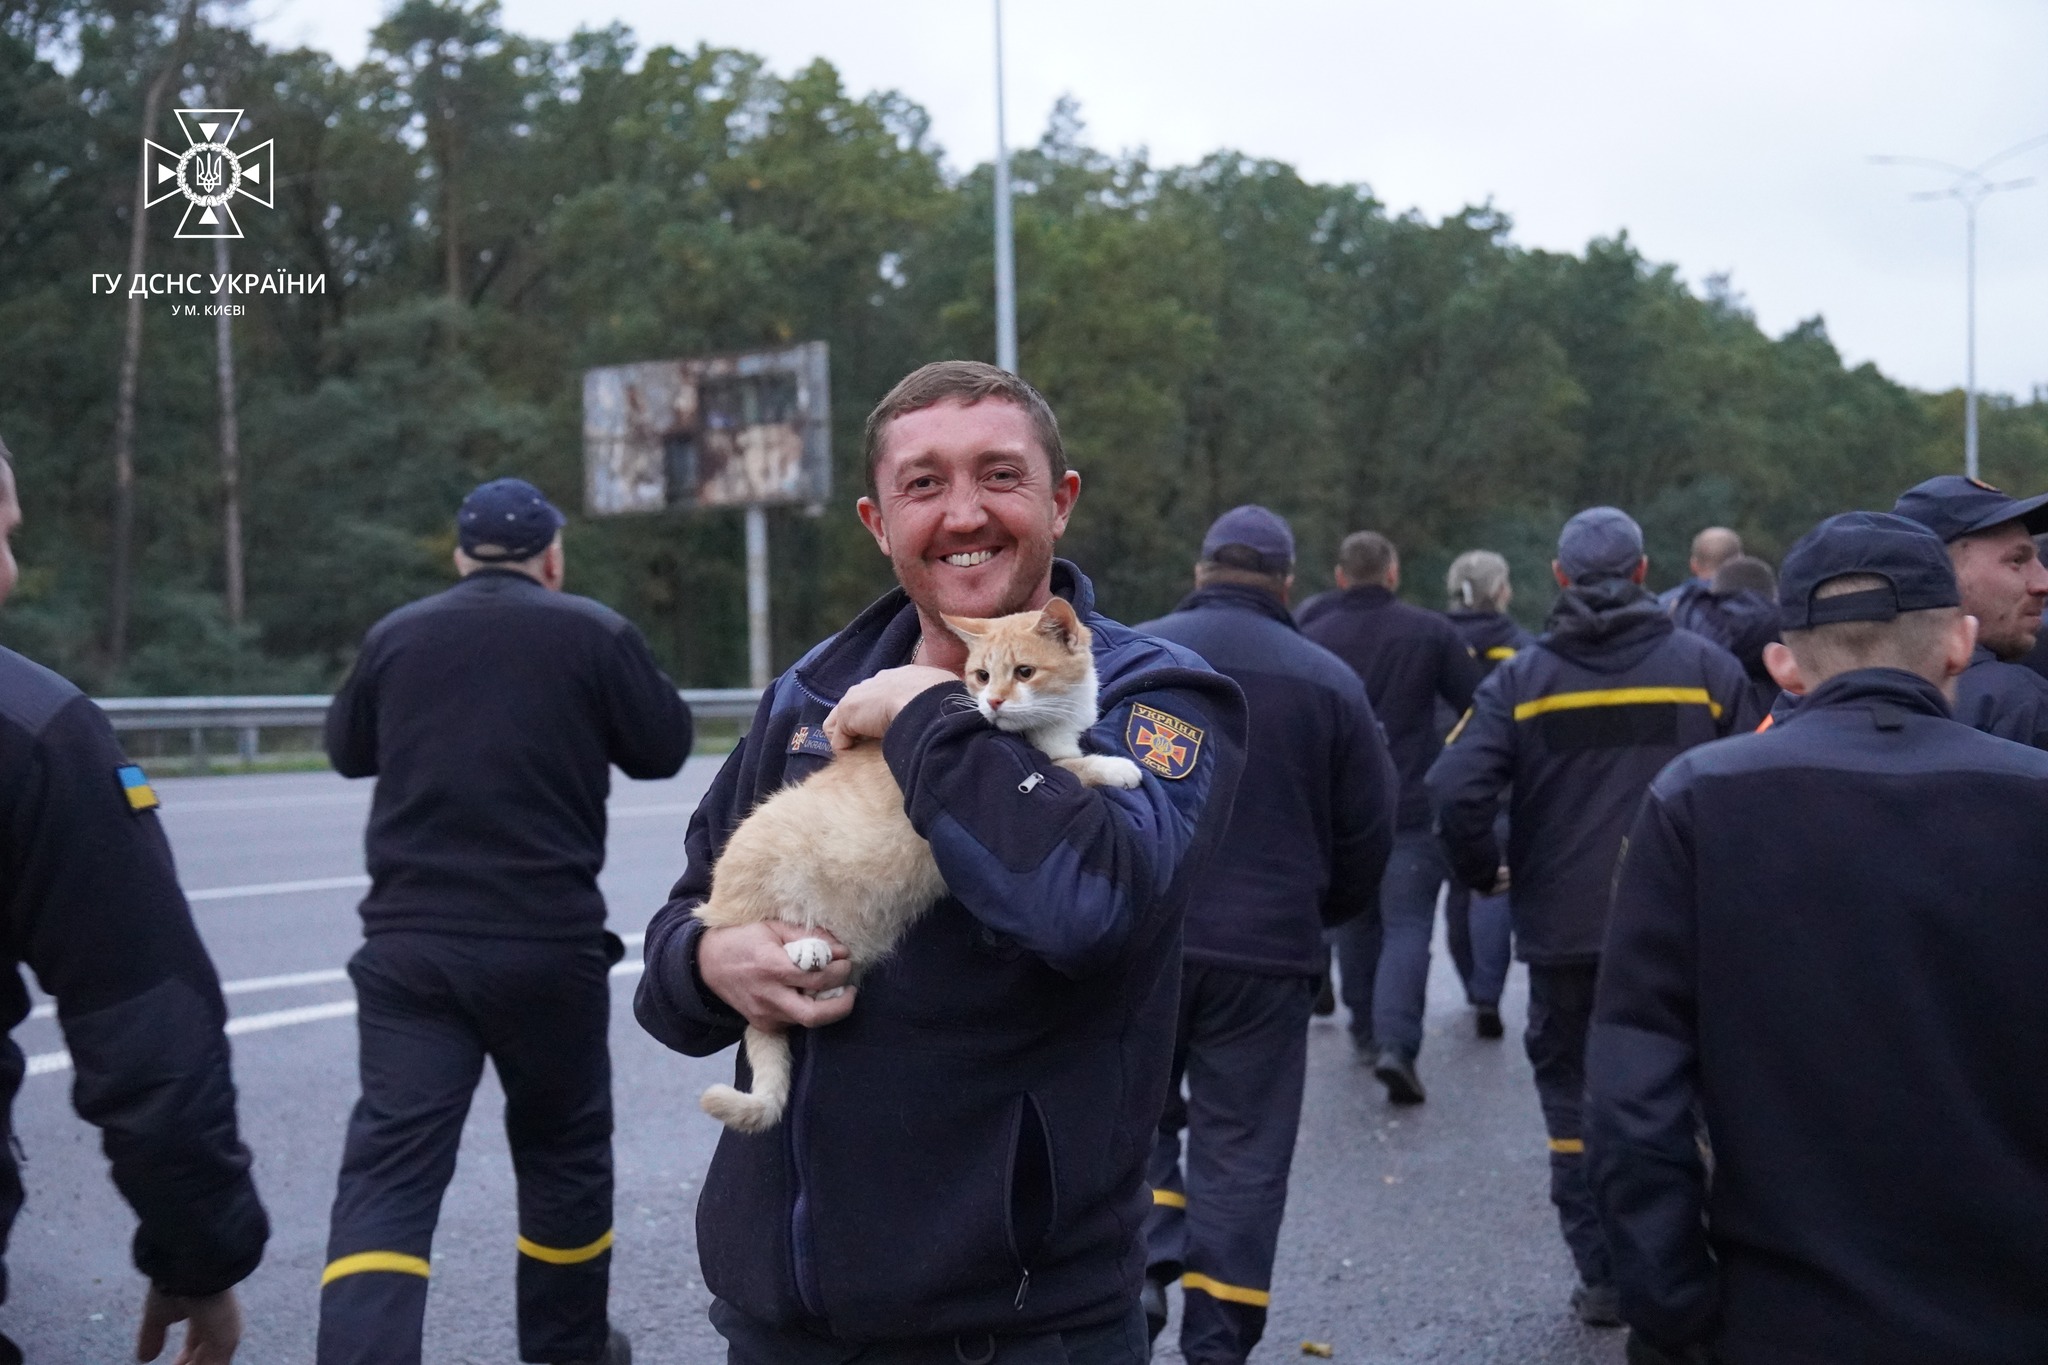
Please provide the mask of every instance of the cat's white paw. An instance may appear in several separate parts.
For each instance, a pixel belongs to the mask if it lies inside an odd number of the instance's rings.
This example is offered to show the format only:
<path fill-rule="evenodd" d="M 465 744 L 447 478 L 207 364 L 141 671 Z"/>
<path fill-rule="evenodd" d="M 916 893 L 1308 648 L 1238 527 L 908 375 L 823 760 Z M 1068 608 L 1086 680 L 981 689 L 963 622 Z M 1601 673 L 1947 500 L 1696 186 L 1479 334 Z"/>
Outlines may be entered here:
<path fill-rule="evenodd" d="M 830 965 L 832 958 L 831 946 L 820 938 L 803 938 L 785 943 L 786 952 L 795 966 L 804 971 L 821 971 Z"/>
<path fill-rule="evenodd" d="M 1131 760 L 1118 757 L 1098 755 L 1084 755 L 1077 758 L 1058 760 L 1061 766 L 1074 773 L 1085 785 L 1134 789 L 1142 782 L 1142 770 Z"/>

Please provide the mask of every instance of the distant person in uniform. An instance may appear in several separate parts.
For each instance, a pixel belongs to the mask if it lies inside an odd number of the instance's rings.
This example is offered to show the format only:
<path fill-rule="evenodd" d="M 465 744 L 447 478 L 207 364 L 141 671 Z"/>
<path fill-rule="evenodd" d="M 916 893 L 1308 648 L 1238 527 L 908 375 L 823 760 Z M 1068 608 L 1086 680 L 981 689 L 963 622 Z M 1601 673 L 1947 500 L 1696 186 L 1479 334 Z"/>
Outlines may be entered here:
<path fill-rule="evenodd" d="M 1707 527 L 1697 533 L 1692 542 L 1688 567 L 1689 578 L 1658 596 L 1658 606 L 1675 618 L 1681 626 L 1686 626 L 1684 615 L 1695 600 L 1711 593 L 1714 577 L 1723 564 L 1744 553 L 1741 537 L 1728 527 Z"/>
<path fill-rule="evenodd" d="M 1978 638 L 1970 667 L 1956 685 L 1955 718 L 1981 731 L 2048 750 L 2048 679 L 2017 663 L 2032 651 L 2040 634 L 2044 603 L 2048 603 L 2048 574 L 2033 536 L 2048 530 L 2048 493 L 2018 501 L 1984 483 L 1954 474 L 1928 479 L 1900 496 L 1892 511 L 1926 526 L 1946 543 L 1957 576 L 1964 612 L 1979 619 Z"/>
<path fill-rule="evenodd" d="M 1476 1033 L 1491 1040 L 1504 1035 L 1499 1006 L 1511 960 L 1512 932 L 1507 896 L 1476 894 L 1455 878 L 1448 878 L 1444 894 L 1447 945 L 1475 1014 Z M 1482 677 L 1532 643 L 1536 638 L 1505 613 L 1513 597 L 1507 560 L 1491 550 L 1471 550 L 1455 559 L 1447 572 L 1448 615 L 1481 669 Z M 1507 844 L 1504 813 L 1495 832 L 1503 847 Z M 1446 734 L 1460 717 L 1452 715 L 1444 726 Z"/>
<path fill-rule="evenodd" d="M 0 1024 L 11 1031 L 32 1008 L 18 968 L 25 964 L 54 999 L 74 1075 L 70 1091 L 80 1116 L 100 1129 L 116 1186 L 139 1218 L 132 1256 L 147 1281 L 136 1357 L 154 1361 L 174 1323 L 188 1323 L 178 1360 L 186 1365 L 225 1365 L 236 1353 L 244 1323 L 233 1287 L 257 1269 L 270 1229 L 250 1175 L 251 1155 L 239 1139 L 224 1004 L 214 967 L 197 933 L 156 814 L 158 799 L 142 770 L 129 762 L 101 711 L 68 681 L 11 651 L 0 647 L 0 892 L 5 898 L 5 973 L 0 978 Z M 25 1056 L 10 1037 L 0 1047 L 0 1248 L 25 1198 L 10 1110 L 25 1075 Z M 9 539 L 23 518 L 10 457 L 0 443 L 0 603 L 18 577 Z M 20 1365 L 22 1351 L 0 1335 L 0 1365 Z M 0 1303 L 7 1297 L 5 1266 L 0 1264 Z"/>
<path fill-rule="evenodd" d="M 608 970 L 623 954 L 599 891 L 611 766 L 638 780 L 674 776 L 692 741 L 691 717 L 633 625 L 600 603 L 564 593 L 563 518 L 530 483 L 502 478 L 474 489 L 459 509 L 456 586 L 393 612 L 372 628 L 326 719 L 327 754 L 342 776 L 378 778 L 365 842 L 372 887 L 361 908 L 366 940 L 348 966 L 359 1000 L 361 1096 L 349 1122 L 322 1280 L 318 1359 L 321 1365 L 417 1365 L 433 1234 L 473 1092 L 489 1058 L 506 1094 L 505 1122 L 518 1184 L 517 1291 L 519 1346 L 523 1361 L 626 1364 L 631 1348 L 606 1315 L 613 1223 Z"/>
<path fill-rule="evenodd" d="M 1708 638 L 1729 651 L 1743 667 L 1750 681 L 1753 707 L 1759 715 L 1768 713 L 1781 690 L 1769 671 L 1764 658 L 1766 647 L 1779 639 L 1775 573 L 1765 560 L 1741 554 L 1724 563 L 1715 573 L 1709 594 L 1693 598 L 1684 612 L 1674 617 L 1676 625 Z"/>
<path fill-rule="evenodd" d="M 1164 1286 L 1179 1278 L 1184 1288 L 1180 1341 L 1182 1359 L 1202 1365 L 1241 1365 L 1263 1334 L 1305 1083 L 1308 1021 L 1324 968 L 1323 930 L 1372 912 L 1393 841 L 1399 782 L 1361 681 L 1340 659 L 1302 637 L 1287 609 L 1295 554 L 1290 526 L 1264 507 L 1244 505 L 1217 518 L 1202 543 L 1193 592 L 1169 615 L 1136 628 L 1190 648 L 1244 691 L 1249 715 L 1244 777 L 1217 857 L 1189 901 L 1172 1080 L 1148 1175 L 1154 1203 L 1147 1224 L 1147 1325 L 1155 1336 L 1168 1319 Z"/>
<path fill-rule="evenodd" d="M 1431 820 L 1423 778 L 1442 743 L 1439 703 L 1455 716 L 1468 708 L 1482 673 L 1461 635 L 1442 614 L 1399 601 L 1400 559 L 1394 543 L 1375 531 L 1359 531 L 1342 541 L 1334 574 L 1338 590 L 1304 606 L 1302 634 L 1340 657 L 1361 677 L 1402 781 L 1394 848 L 1380 890 L 1380 916 L 1356 918 L 1334 933 L 1342 996 L 1350 1012 L 1352 1041 L 1396 1104 L 1422 1103 L 1426 1096 L 1417 1068 L 1437 899 L 1448 872 Z"/>
<path fill-rule="evenodd" d="M 1643 793 L 1663 766 L 1686 749 L 1755 726 L 1743 669 L 1723 648 L 1675 626 L 1641 584 L 1648 567 L 1639 526 L 1619 509 L 1595 506 L 1569 519 L 1560 535 L 1553 573 L 1563 590 L 1537 643 L 1496 667 L 1427 777 L 1454 874 L 1476 891 L 1509 891 L 1516 952 L 1528 965 L 1530 1000 L 1525 1039 L 1548 1132 L 1553 1202 L 1582 1283 L 1572 1294 L 1572 1310 L 1591 1325 L 1617 1325 L 1616 1296 L 1607 1247 L 1585 1183 L 1581 1119 L 1586 1031 L 1591 1016 L 1616 857 Z M 1509 844 L 1500 847 L 1494 825 L 1504 795 L 1509 815 Z"/>
<path fill-rule="evenodd" d="M 722 1132 L 697 1205 L 696 1249 L 730 1365 L 907 1365 L 967 1361 L 1139 1365 L 1146 1359 L 1144 1219 L 1154 1205 L 1144 1175 L 1168 1088 L 1179 1004 L 1183 913 L 1221 841 L 1243 761 L 1246 713 L 1239 690 L 1190 651 L 1099 615 L 1088 578 L 1053 553 L 1080 491 L 1049 404 L 1023 379 L 983 362 L 939 361 L 906 375 L 869 414 L 865 434 L 868 491 L 856 510 L 900 584 L 777 678 L 689 824 L 687 871 L 649 925 L 635 1015 L 658 1041 L 694 1057 L 734 1047 L 748 1026 L 789 1033 L 792 1072 L 786 1120 L 764 1133 Z M 814 995 L 849 984 L 844 946 L 820 972 L 796 968 L 783 945 L 808 931 L 780 922 L 709 928 L 696 917 L 726 839 L 759 800 L 829 763 L 836 742 L 879 742 L 948 890 L 853 988 L 828 1001 Z M 1086 787 L 1023 739 L 984 720 L 961 682 L 967 646 L 944 617 L 988 618 L 1041 608 L 1057 594 L 1090 632 L 1100 714 L 1082 747 L 1135 760 L 1145 773 L 1138 789 Z"/>
<path fill-rule="evenodd" d="M 2048 952 L 2048 756 L 1950 723 L 1950 700 L 1973 655 L 1974 636 L 1947 554 L 1918 524 L 1884 513 L 1852 512 L 1825 520 L 1785 557 L 1781 583 L 1785 643 L 1773 648 L 1774 672 L 1805 699 L 1793 724 L 1686 753 L 1660 773 L 1634 820 L 1620 872 L 1588 1049 L 1587 1156 L 1625 1318 L 1634 1330 L 1630 1361 L 1999 1365 L 2048 1360 L 2048 1091 L 2048 998 L 2039 980 Z"/>

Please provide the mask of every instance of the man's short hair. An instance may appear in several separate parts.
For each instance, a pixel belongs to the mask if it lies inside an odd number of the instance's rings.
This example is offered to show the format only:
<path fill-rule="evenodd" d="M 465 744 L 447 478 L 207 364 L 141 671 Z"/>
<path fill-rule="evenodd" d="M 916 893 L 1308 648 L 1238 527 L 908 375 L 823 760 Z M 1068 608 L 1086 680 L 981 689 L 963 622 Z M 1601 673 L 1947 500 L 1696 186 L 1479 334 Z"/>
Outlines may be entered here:
<path fill-rule="evenodd" d="M 885 429 L 896 418 L 950 401 L 967 406 L 989 399 L 1013 403 L 1024 411 L 1031 423 L 1034 436 L 1047 458 L 1055 484 L 1066 472 L 1067 464 L 1057 419 L 1043 395 L 1024 379 L 999 367 L 978 361 L 950 360 L 928 363 L 901 379 L 870 413 L 865 424 L 864 447 L 867 491 L 871 497 L 878 494 L 877 471 L 883 451 Z"/>
<path fill-rule="evenodd" d="M 1777 588 L 1776 575 L 1767 561 L 1747 555 L 1738 555 L 1725 562 L 1715 573 L 1712 580 L 1712 591 L 1718 596 L 1731 596 L 1740 592 L 1751 591 L 1774 597 Z"/>
<path fill-rule="evenodd" d="M 1691 562 L 1711 577 L 1714 571 L 1733 558 L 1744 554 L 1740 534 L 1726 527 L 1707 527 L 1697 533 L 1692 542 L 1690 554 Z"/>
<path fill-rule="evenodd" d="M 1941 639 L 1960 614 L 1959 606 L 1901 612 L 1890 620 L 1852 620 L 1784 632 L 1784 641 L 1803 670 L 1813 679 L 1822 679 L 1858 669 L 1880 667 L 1896 668 L 1939 682 Z M 1891 590 L 1891 581 L 1881 575 L 1856 573 L 1829 579 L 1813 590 L 1816 601 L 1862 592 Z"/>
<path fill-rule="evenodd" d="M 1337 566 L 1355 586 L 1383 582 L 1399 557 L 1397 547 L 1386 537 L 1376 531 L 1357 531 L 1347 536 L 1340 545 Z"/>
<path fill-rule="evenodd" d="M 1288 589 L 1288 574 L 1267 572 L 1255 562 L 1247 564 L 1245 560 L 1257 561 L 1257 554 L 1246 547 L 1233 545 L 1222 547 L 1213 558 L 1198 561 L 1195 567 L 1196 587 L 1205 587 L 1215 583 L 1234 584 L 1264 589 L 1285 600 Z"/>

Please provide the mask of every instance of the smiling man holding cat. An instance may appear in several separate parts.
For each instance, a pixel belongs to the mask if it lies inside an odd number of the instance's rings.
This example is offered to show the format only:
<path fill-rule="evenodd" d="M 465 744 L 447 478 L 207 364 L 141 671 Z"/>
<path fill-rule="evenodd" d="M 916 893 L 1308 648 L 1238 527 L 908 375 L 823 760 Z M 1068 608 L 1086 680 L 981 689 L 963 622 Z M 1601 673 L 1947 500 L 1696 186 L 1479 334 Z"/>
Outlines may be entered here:
<path fill-rule="evenodd" d="M 704 1056 L 736 1043 L 746 1025 L 793 1029 L 794 1075 L 787 1121 L 761 1135 L 723 1134 L 698 1209 L 696 1239 L 732 1364 L 972 1362 L 1139 1365 L 1149 1354 L 1142 1312 L 1144 1165 L 1170 1071 L 1187 890 L 1221 837 L 1242 763 L 1246 716 L 1237 689 L 1189 653 L 1099 616 L 1088 579 L 1052 554 L 1080 491 L 1046 401 L 1022 379 L 981 363 L 942 361 L 899 382 L 867 421 L 869 492 L 858 511 L 901 584 L 777 680 L 689 826 L 689 868 L 649 927 L 636 1013 L 647 1030 L 675 1050 Z M 847 981 L 843 960 L 818 974 L 797 970 L 781 945 L 805 931 L 772 923 L 707 930 L 693 916 L 727 835 L 756 802 L 861 740 L 880 740 L 913 825 L 928 841 L 951 894 L 907 931 L 896 954 L 835 1001 L 810 995 Z M 1057 594 L 1093 633 L 1102 715 L 1083 747 L 1133 757 L 1147 773 L 1137 790 L 1090 788 L 964 704 L 965 645 L 942 616 L 992 617 L 1041 607 Z"/>

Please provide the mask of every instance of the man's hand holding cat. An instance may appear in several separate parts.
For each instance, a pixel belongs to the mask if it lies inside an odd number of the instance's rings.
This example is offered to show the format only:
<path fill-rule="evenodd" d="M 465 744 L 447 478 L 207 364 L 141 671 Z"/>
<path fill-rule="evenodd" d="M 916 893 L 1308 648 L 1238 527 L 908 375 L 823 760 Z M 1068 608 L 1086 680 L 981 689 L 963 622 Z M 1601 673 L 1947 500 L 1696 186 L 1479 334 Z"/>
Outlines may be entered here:
<path fill-rule="evenodd" d="M 777 1032 L 793 1025 L 809 1028 L 835 1023 L 851 1012 L 857 991 L 848 983 L 852 970 L 845 947 L 823 930 L 807 929 L 777 921 L 766 921 L 705 930 L 697 947 L 697 966 L 704 985 L 756 1028 Z M 833 961 L 821 970 L 807 971 L 794 964 L 785 944 L 800 939 L 820 939 L 830 944 Z M 814 994 L 844 987 L 844 992 L 829 1000 L 814 999 Z"/>
<path fill-rule="evenodd" d="M 933 687 L 961 681 L 958 676 L 946 670 L 922 665 L 907 665 L 884 670 L 850 688 L 824 721 L 825 731 L 835 750 L 846 750 L 865 740 L 880 740 L 903 707 L 919 695 Z"/>

